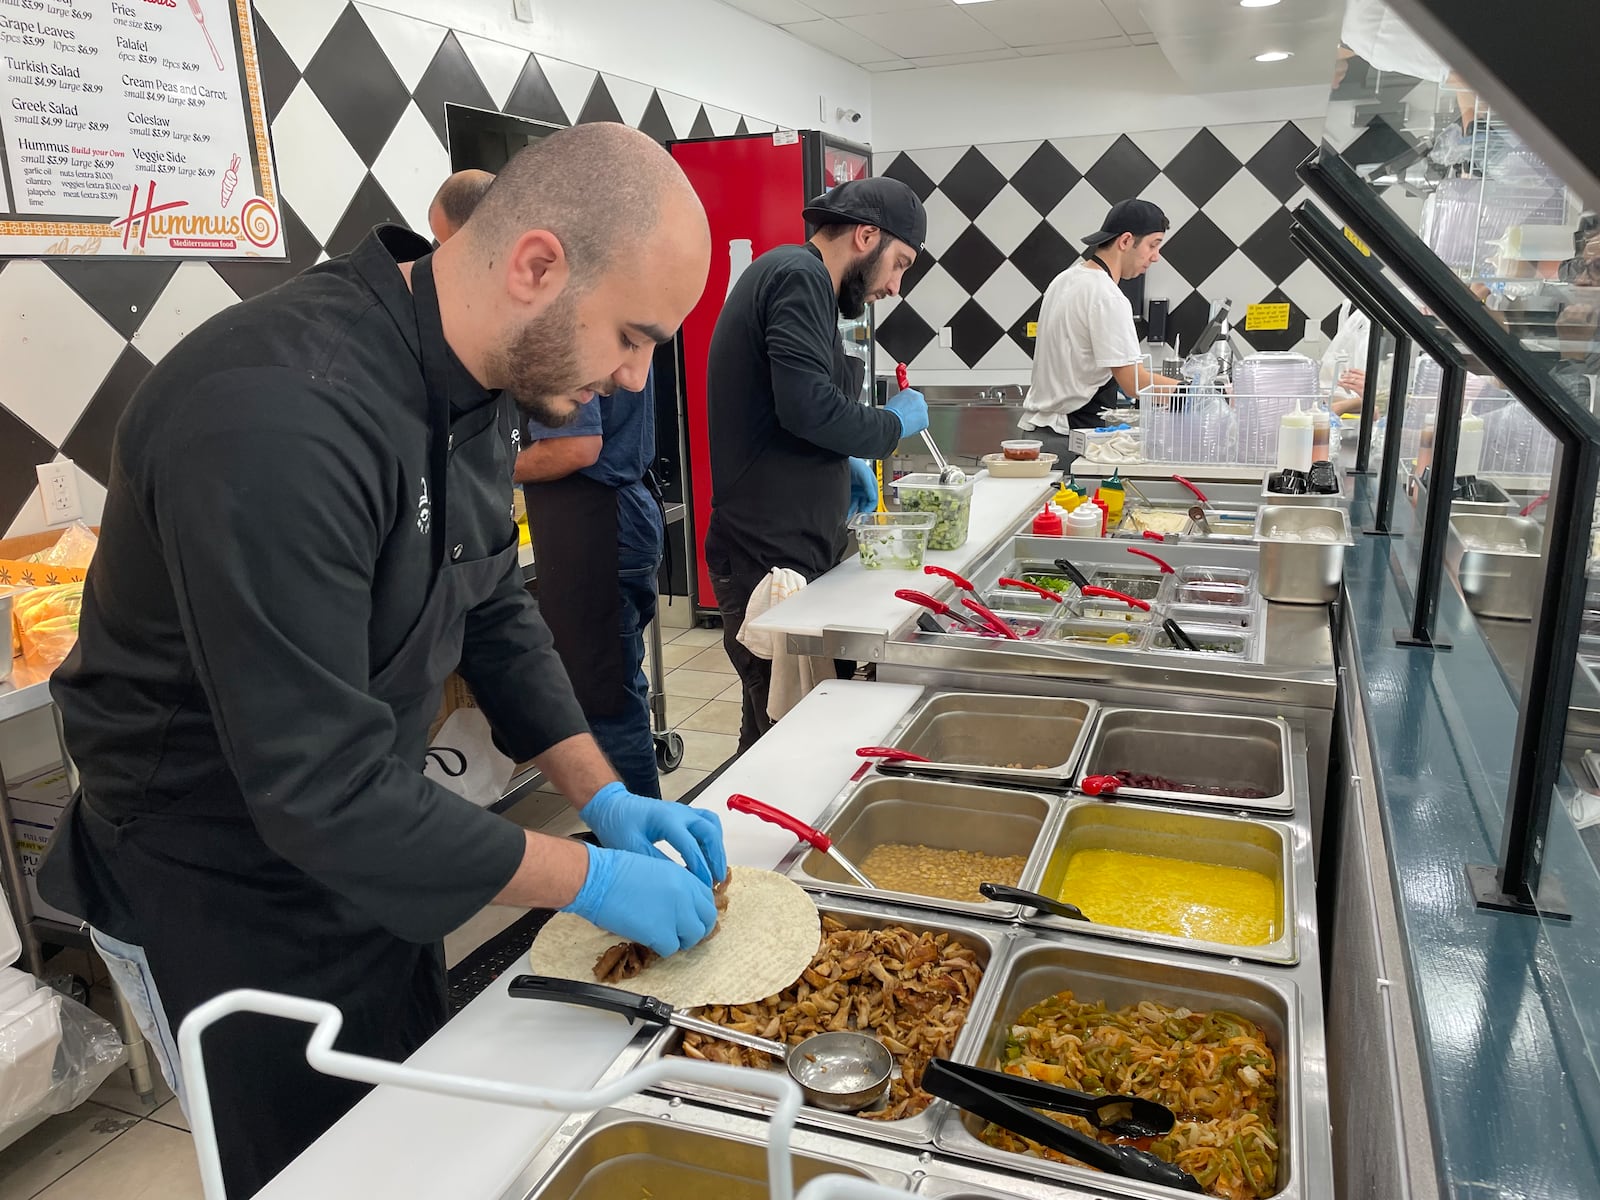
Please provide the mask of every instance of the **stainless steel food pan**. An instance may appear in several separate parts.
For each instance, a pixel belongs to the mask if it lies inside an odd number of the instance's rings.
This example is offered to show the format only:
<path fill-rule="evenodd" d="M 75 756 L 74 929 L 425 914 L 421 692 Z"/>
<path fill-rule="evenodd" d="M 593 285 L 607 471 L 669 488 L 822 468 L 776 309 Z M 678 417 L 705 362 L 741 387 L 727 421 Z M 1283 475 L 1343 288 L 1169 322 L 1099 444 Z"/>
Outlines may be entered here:
<path fill-rule="evenodd" d="M 648 1196 L 655 1200 L 768 1200 L 766 1148 L 760 1141 L 697 1129 L 682 1123 L 610 1108 L 595 1115 L 531 1192 L 528 1200 L 617 1200 L 624 1197 Z M 792 1154 L 794 1184 L 797 1190 L 821 1175 L 839 1174 L 896 1187 L 906 1186 L 908 1177 L 880 1168 L 803 1152 Z"/>
<path fill-rule="evenodd" d="M 1189 806 L 1289 813 L 1294 808 L 1288 726 L 1282 719 L 1108 707 L 1100 712 L 1078 778 L 1129 771 L 1205 788 L 1253 789 L 1265 794 L 1257 798 L 1210 795 L 1196 792 L 1125 787 L 1116 794 L 1121 798 L 1167 801 Z"/>
<path fill-rule="evenodd" d="M 1452 513 L 1446 549 L 1446 563 L 1457 581 L 1469 609 L 1477 615 L 1518 620 L 1532 620 L 1543 575 L 1542 547 L 1543 527 L 1536 521 L 1516 516 Z"/>
<path fill-rule="evenodd" d="M 1254 636 L 1242 626 L 1230 626 L 1191 624 L 1182 627 L 1199 649 L 1193 652 L 1174 645 L 1164 628 L 1152 628 L 1146 649 L 1154 653 L 1200 656 L 1210 659 L 1249 661 L 1255 657 Z"/>
<path fill-rule="evenodd" d="M 1006 961 L 992 1007 L 982 1015 L 983 1029 L 975 1047 L 980 1066 L 995 1066 L 1003 1052 L 1012 1026 L 1027 1008 L 1066 990 L 1081 1000 L 1098 1000 L 1115 1009 L 1148 1001 L 1200 1011 L 1224 1009 L 1249 1019 L 1263 1031 L 1275 1055 L 1278 1075 L 1277 1129 L 1279 1145 L 1277 1197 L 1332 1195 L 1331 1180 L 1319 1184 L 1301 1164 L 1306 1142 L 1301 1113 L 1301 1001 L 1295 984 L 1284 975 L 1192 958 L 1152 948 L 1100 948 L 1082 938 L 1047 935 L 1039 940 L 1018 943 Z M 944 1117 L 936 1135 L 936 1146 L 947 1154 L 1014 1171 L 1132 1196 L 1162 1198 L 1188 1194 L 993 1148 L 980 1141 L 983 1122 L 952 1108 Z"/>
<path fill-rule="evenodd" d="M 1005 949 L 1017 935 L 999 925 L 907 909 L 821 898 L 817 906 L 821 915 L 832 916 L 850 929 L 881 929 L 899 925 L 917 934 L 926 931 L 947 936 L 973 948 L 985 974 L 969 1010 L 969 1020 L 955 1043 L 952 1059 L 970 1063 L 977 1052 L 976 1041 L 982 1035 L 981 1016 L 992 1004 L 991 992 L 999 986 L 998 976 L 990 974 L 1003 958 Z M 921 1114 L 896 1121 L 877 1121 L 858 1115 L 830 1113 L 804 1105 L 799 1116 L 800 1124 L 838 1131 L 877 1142 L 905 1145 L 927 1145 L 944 1114 L 945 1102 L 936 1099 Z M 764 1097 L 693 1085 L 664 1085 L 660 1090 L 672 1095 L 749 1113 L 770 1114 L 773 1103 Z M 651 1062 L 677 1051 L 683 1031 L 668 1026 L 651 1040 L 640 1061 Z"/>
<path fill-rule="evenodd" d="M 1234 606 L 1175 603 L 1164 607 L 1163 614 L 1187 629 L 1191 625 L 1226 628 L 1234 631 L 1255 629 L 1257 624 L 1256 605 Z"/>
<path fill-rule="evenodd" d="M 1216 814 L 1199 814 L 1142 805 L 1076 800 L 1068 802 L 1049 850 L 1036 892 L 1079 904 L 1079 900 L 1061 890 L 1071 857 L 1085 850 L 1112 850 L 1257 871 L 1272 881 L 1276 892 L 1275 937 L 1265 944 L 1245 946 L 1188 939 L 1108 924 L 1071 921 L 1024 908 L 1027 925 L 1153 945 L 1175 950 L 1234 956 L 1275 964 L 1298 962 L 1295 844 L 1291 827 Z"/>
<path fill-rule="evenodd" d="M 1260 592 L 1266 600 L 1285 603 L 1326 604 L 1337 599 L 1342 580 L 1345 550 L 1353 542 L 1348 513 L 1337 507 L 1302 507 L 1271 505 L 1259 509 L 1254 534 L 1260 549 Z"/>
<path fill-rule="evenodd" d="M 933 693 L 910 713 L 903 728 L 890 734 L 889 745 L 933 760 L 925 764 L 906 764 L 907 770 L 932 776 L 957 775 L 1028 787 L 1062 788 L 1070 784 L 1098 705 L 1095 701 L 1050 697 L 954 692 Z"/>
<path fill-rule="evenodd" d="M 877 775 L 860 784 L 832 806 L 820 826 L 840 852 L 860 867 L 874 848 L 886 844 L 922 845 L 941 850 L 968 850 L 992 855 L 1025 857 L 1025 866 L 1017 880 L 993 880 L 1029 886 L 1040 870 L 1060 803 L 1056 797 L 953 780 Z M 1014 919 L 1018 906 L 975 898 L 968 902 L 880 888 L 867 889 L 852 880 L 829 856 L 810 849 L 784 859 L 789 876 L 806 888 L 871 901 L 904 904 L 995 919 Z"/>

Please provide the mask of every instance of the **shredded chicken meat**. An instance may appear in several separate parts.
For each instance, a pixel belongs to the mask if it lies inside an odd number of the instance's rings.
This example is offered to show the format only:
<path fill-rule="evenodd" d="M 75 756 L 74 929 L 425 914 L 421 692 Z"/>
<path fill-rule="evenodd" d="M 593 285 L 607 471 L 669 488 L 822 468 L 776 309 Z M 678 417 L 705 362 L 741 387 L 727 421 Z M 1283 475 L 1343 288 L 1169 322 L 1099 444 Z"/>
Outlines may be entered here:
<path fill-rule="evenodd" d="M 947 934 L 915 933 L 897 925 L 879 930 L 848 929 L 834 917 L 823 915 L 823 945 L 798 982 L 778 994 L 754 1004 L 705 1006 L 695 1014 L 723 1026 L 794 1045 L 815 1033 L 846 1030 L 875 1034 L 895 1057 L 898 1067 L 885 1106 L 858 1115 L 880 1121 L 898 1120 L 919 1114 L 933 1098 L 919 1087 L 925 1066 L 931 1058 L 951 1056 L 983 974 L 974 949 Z M 777 1067 L 769 1055 L 687 1032 L 679 1051 L 692 1058 L 751 1067 Z"/>
<path fill-rule="evenodd" d="M 614 985 L 631 980 L 659 959 L 659 955 L 644 945 L 634 942 L 620 942 L 608 948 L 596 960 L 594 974 L 598 983 Z M 720 926 L 720 915 L 725 912 L 728 903 L 726 893 L 727 877 L 713 886 L 713 898 L 719 917 L 719 923 L 707 937 L 713 937 Z"/>

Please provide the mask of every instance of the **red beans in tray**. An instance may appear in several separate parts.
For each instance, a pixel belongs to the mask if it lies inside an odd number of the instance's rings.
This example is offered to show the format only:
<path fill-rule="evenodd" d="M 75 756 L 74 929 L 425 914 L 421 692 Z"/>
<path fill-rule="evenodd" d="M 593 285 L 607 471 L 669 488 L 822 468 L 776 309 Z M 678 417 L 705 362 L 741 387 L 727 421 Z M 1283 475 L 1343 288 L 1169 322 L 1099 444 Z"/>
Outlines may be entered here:
<path fill-rule="evenodd" d="M 1248 787 L 1211 786 L 1178 782 L 1156 775 L 1127 771 L 1116 771 L 1113 775 L 1123 787 L 1152 791 L 1175 792 L 1239 799 L 1258 800 L 1267 798 L 1267 793 L 1258 788 Z"/>

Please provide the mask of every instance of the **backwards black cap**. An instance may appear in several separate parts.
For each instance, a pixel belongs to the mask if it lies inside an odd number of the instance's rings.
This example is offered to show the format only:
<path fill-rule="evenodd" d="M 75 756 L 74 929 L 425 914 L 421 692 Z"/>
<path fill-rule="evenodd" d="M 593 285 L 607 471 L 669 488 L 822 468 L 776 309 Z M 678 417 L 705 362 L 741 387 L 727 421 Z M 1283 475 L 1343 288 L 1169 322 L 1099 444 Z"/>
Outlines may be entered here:
<path fill-rule="evenodd" d="M 1137 199 L 1127 199 L 1113 205 L 1102 228 L 1082 239 L 1086 248 L 1093 249 L 1110 243 L 1125 233 L 1130 233 L 1139 238 L 1168 230 L 1171 226 L 1164 212 L 1155 203 Z"/>
<path fill-rule="evenodd" d="M 803 219 L 817 225 L 844 223 L 874 226 L 920 253 L 924 247 L 927 225 L 925 209 L 913 190 L 901 181 L 884 176 L 845 182 L 809 202 L 803 211 Z"/>

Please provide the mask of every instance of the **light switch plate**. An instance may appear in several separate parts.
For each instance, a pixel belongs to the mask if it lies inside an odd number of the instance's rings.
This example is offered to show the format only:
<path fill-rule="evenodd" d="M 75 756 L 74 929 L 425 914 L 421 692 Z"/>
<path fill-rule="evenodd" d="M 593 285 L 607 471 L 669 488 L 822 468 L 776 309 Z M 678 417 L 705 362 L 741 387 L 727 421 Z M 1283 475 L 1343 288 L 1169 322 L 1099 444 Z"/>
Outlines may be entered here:
<path fill-rule="evenodd" d="M 938 343 L 941 348 L 949 349 L 953 347 L 953 335 L 951 327 L 945 326 L 940 329 L 938 337 Z"/>

